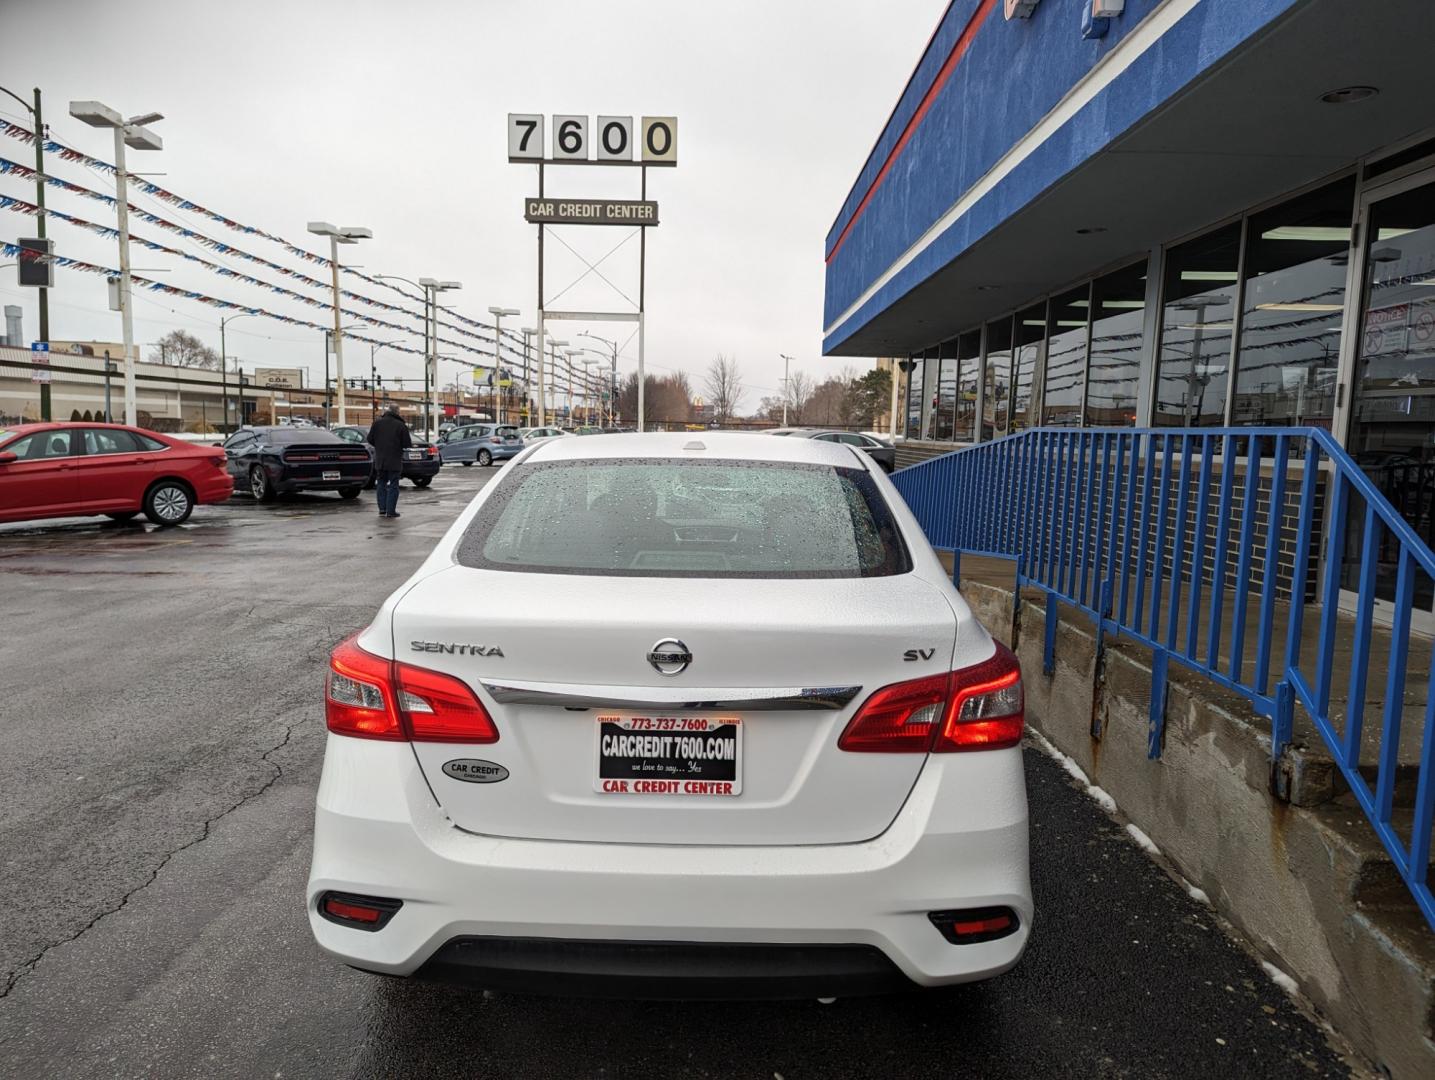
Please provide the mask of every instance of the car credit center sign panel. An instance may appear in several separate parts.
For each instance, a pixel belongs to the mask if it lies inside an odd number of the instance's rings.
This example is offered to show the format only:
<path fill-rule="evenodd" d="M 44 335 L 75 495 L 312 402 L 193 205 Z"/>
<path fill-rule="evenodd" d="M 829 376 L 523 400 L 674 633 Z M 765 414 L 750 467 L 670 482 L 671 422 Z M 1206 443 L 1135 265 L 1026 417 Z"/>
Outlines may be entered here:
<path fill-rule="evenodd" d="M 525 200 L 525 217 L 528 222 L 543 224 L 634 225 L 658 225 L 658 205 L 654 201 L 562 199 L 532 197 Z"/>

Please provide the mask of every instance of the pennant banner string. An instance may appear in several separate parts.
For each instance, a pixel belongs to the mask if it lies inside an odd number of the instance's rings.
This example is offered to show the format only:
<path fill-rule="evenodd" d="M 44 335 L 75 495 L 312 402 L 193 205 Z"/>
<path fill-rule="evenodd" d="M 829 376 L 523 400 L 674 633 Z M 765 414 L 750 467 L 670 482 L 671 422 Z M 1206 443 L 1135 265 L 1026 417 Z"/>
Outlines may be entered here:
<path fill-rule="evenodd" d="M 149 250 L 171 255 L 197 264 L 216 273 L 289 298 L 315 308 L 330 308 L 330 304 L 211 262 L 200 257 L 131 233 L 131 242 Z M 110 239 L 119 237 L 116 228 L 95 223 L 46 207 L 45 215 Z M 419 333 L 411 328 L 341 307 L 340 314 L 386 329 L 408 334 Z M 12 197 L 0 195 L 0 208 L 35 216 L 42 212 L 38 206 Z M 477 357 L 488 359 L 492 353 L 479 350 L 465 343 L 436 336 L 438 342 L 460 348 Z"/>
<path fill-rule="evenodd" d="M 142 208 L 127 203 L 129 212 L 142 220 L 194 241 L 217 253 L 247 260 L 293 278 L 303 284 L 329 292 L 333 286 L 214 239 L 158 216 Z M 50 186 L 112 206 L 116 204 L 116 198 L 49 175 L 38 173 L 33 169 L 0 156 L 0 175 L 13 174 L 26 179 L 39 178 Z M 340 290 L 341 295 L 381 309 L 398 313 L 419 321 L 423 320 L 423 314 L 346 290 Z M 440 318 L 438 324 L 463 335 L 491 345 L 494 337 L 464 329 Z M 197 259 L 185 253 L 146 242 L 146 246 L 200 262 L 222 273 L 243 277 L 228 269 Z M 38 207 L 17 199 L 8 199 L 16 207 L 29 207 L 21 211 L 33 215 L 39 212 Z M 85 222 L 84 227 L 92 227 L 92 231 L 103 230 L 102 235 L 118 237 L 118 230 Z M 50 216 L 66 220 L 68 216 L 46 207 Z M 410 333 L 422 333 L 390 324 L 381 324 Z M 511 343 L 504 342 L 511 353 L 517 351 Z M 460 344 L 443 339 L 448 344 Z M 300 297 L 307 304 L 310 299 Z"/>
<path fill-rule="evenodd" d="M 132 283 L 146 290 L 196 301 L 215 308 L 267 318 L 289 325 L 327 332 L 330 328 L 321 324 L 271 311 L 257 306 L 226 300 L 195 291 L 170 285 L 131 273 Z M 117 269 L 59 255 L 48 255 L 20 246 L 18 242 L 0 240 L 0 257 L 52 264 L 63 268 L 110 277 L 119 277 Z M 346 331 L 344 337 L 422 358 L 424 350 L 370 337 L 365 334 Z M 561 368 L 554 370 L 555 385 L 564 385 L 563 372 Z M 436 359 L 452 359 L 447 356 Z"/>
<path fill-rule="evenodd" d="M 331 260 L 307 250 L 267 231 L 233 220 L 163 188 L 131 173 L 126 173 L 129 183 L 145 193 L 187 212 L 192 212 L 237 231 L 262 238 L 278 244 L 292 255 L 309 263 L 327 266 Z M 43 140 L 43 152 L 58 156 L 63 160 L 114 176 L 117 172 L 115 166 L 51 139 Z M 373 285 L 389 289 L 408 299 L 423 302 L 424 296 L 413 294 L 393 283 L 340 264 L 340 270 Z M 0 132 L 29 145 L 36 144 L 35 132 L 0 117 Z M 492 325 L 450 311 L 451 316 L 471 327 L 492 331 Z M 108 201 L 114 202 L 110 196 L 100 196 Z"/>

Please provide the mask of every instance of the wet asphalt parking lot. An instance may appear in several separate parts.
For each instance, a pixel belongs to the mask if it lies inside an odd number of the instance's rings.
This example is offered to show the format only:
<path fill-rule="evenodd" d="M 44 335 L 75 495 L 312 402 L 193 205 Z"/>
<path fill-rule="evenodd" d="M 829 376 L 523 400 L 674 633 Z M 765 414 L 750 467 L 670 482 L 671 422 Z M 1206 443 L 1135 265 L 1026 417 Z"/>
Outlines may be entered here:
<path fill-rule="evenodd" d="M 1349 1074 L 1340 1054 L 1242 948 L 1045 755 L 1027 748 L 1037 919 L 1030 951 L 1016 971 L 987 984 L 895 997 L 818 1002 L 628 1003 L 518 997 L 369 976 L 325 958 L 311 940 L 303 907 L 312 811 L 323 746 L 322 680 L 330 647 L 369 620 L 384 596 L 410 573 L 473 494 L 499 471 L 447 467 L 427 492 L 403 485 L 399 521 L 379 521 L 370 492 L 353 504 L 327 494 L 199 508 L 186 527 L 170 530 L 87 521 L 0 525 L 0 1077 L 783 1077 L 1313 1077 Z"/>

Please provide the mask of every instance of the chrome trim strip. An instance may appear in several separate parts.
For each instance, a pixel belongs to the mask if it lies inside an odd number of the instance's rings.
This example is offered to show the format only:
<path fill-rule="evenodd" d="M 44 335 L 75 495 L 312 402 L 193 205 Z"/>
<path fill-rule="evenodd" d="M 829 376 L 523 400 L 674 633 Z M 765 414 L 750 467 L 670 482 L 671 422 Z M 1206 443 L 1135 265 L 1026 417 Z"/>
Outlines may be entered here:
<path fill-rule="evenodd" d="M 854 699 L 862 686 L 783 688 L 715 688 L 588 686 L 573 684 L 480 680 L 481 687 L 499 704 L 537 705 L 577 709 L 604 708 L 643 710 L 658 708 L 690 710 L 791 711 L 840 710 Z"/>

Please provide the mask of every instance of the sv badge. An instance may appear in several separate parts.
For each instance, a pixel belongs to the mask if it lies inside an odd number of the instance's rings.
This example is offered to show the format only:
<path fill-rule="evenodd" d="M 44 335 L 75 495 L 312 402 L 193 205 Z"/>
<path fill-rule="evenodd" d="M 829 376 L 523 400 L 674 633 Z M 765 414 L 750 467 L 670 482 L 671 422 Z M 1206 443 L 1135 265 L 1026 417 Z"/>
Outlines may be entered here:
<path fill-rule="evenodd" d="M 904 661 L 910 662 L 931 660 L 935 653 L 935 648 L 931 649 L 914 649 L 906 650 L 903 655 Z"/>

